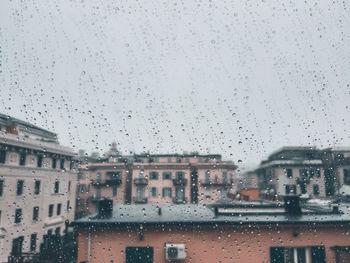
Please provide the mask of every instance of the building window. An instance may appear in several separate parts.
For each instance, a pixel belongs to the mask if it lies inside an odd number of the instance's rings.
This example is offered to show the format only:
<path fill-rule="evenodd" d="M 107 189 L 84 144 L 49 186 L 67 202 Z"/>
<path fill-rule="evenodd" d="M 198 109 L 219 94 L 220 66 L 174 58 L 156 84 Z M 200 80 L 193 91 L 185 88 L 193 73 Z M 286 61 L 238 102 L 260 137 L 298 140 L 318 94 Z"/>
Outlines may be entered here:
<path fill-rule="evenodd" d="M 170 197 L 171 199 L 172 195 L 172 188 L 168 187 L 166 187 L 162 189 L 162 197 Z"/>
<path fill-rule="evenodd" d="M 185 200 L 185 193 L 183 188 L 176 188 L 175 193 L 176 197 L 176 201 L 179 202 L 184 202 Z"/>
<path fill-rule="evenodd" d="M 172 173 L 170 172 L 163 172 L 162 177 L 163 180 L 171 180 L 172 178 Z"/>
<path fill-rule="evenodd" d="M 325 254 L 325 250 L 323 246 L 317 247 L 318 246 L 314 246 L 312 247 L 271 247 L 270 250 L 270 262 L 272 263 L 287 262 L 299 263 L 303 263 L 310 262 L 306 259 L 311 259 L 311 262 L 325 263 L 326 261 Z"/>
<path fill-rule="evenodd" d="M 18 180 L 17 183 L 17 196 L 19 196 L 23 194 L 24 181 L 22 180 Z"/>
<path fill-rule="evenodd" d="M 182 159 L 180 158 L 176 158 L 176 162 L 179 163 L 183 162 L 182 161 Z"/>
<path fill-rule="evenodd" d="M 316 196 L 320 195 L 319 194 L 319 185 L 315 184 L 314 186 L 313 184 L 313 194 Z"/>
<path fill-rule="evenodd" d="M 343 181 L 344 179 L 344 184 L 346 185 L 350 185 L 350 169 L 345 169 L 343 170 L 344 174 L 344 178 Z"/>
<path fill-rule="evenodd" d="M 288 168 L 289 169 L 286 169 L 287 178 L 290 178 L 288 179 L 293 178 L 293 174 L 292 169 Z"/>
<path fill-rule="evenodd" d="M 26 158 L 26 154 L 22 153 L 21 155 L 20 153 L 20 165 L 23 166 L 25 165 Z"/>
<path fill-rule="evenodd" d="M 223 184 L 227 184 L 228 180 L 227 179 L 227 172 L 225 171 L 223 172 L 222 173 L 222 182 Z"/>
<path fill-rule="evenodd" d="M 172 162 L 172 158 L 170 156 L 168 159 L 168 163 L 171 163 Z"/>
<path fill-rule="evenodd" d="M 112 190 L 113 192 L 113 196 L 117 196 L 117 186 L 113 186 Z"/>
<path fill-rule="evenodd" d="M 53 215 L 54 205 L 52 204 L 50 204 L 49 207 L 48 217 L 52 217 Z"/>
<path fill-rule="evenodd" d="M 33 207 L 33 221 L 38 221 L 39 217 L 39 207 L 35 206 L 37 207 Z"/>
<path fill-rule="evenodd" d="M 285 188 L 285 193 L 288 194 L 296 194 L 296 185 L 286 185 Z"/>
<path fill-rule="evenodd" d="M 317 178 L 320 178 L 321 176 L 321 170 L 318 168 L 315 170 Z"/>
<path fill-rule="evenodd" d="M 96 199 L 99 199 L 97 200 L 101 199 L 101 188 L 97 188 L 99 189 L 96 189 Z"/>
<path fill-rule="evenodd" d="M 23 236 L 13 239 L 12 244 L 12 249 L 11 253 L 14 255 L 21 255 L 22 251 L 23 241 L 24 237 Z"/>
<path fill-rule="evenodd" d="M 68 199 L 66 206 L 66 210 L 69 211 L 70 211 L 70 202 Z"/>
<path fill-rule="evenodd" d="M 64 170 L 62 169 L 64 169 L 64 164 L 65 160 L 63 159 L 61 159 L 60 162 L 60 169 Z"/>
<path fill-rule="evenodd" d="M 184 181 L 185 177 L 185 173 L 183 172 L 176 172 L 176 180 L 180 181 Z"/>
<path fill-rule="evenodd" d="M 35 233 L 33 234 L 31 234 L 30 245 L 30 251 L 36 251 L 36 250 L 37 234 Z"/>
<path fill-rule="evenodd" d="M 2 211 L 0 209 L 0 227 L 1 225 L 1 221 Z"/>
<path fill-rule="evenodd" d="M 54 186 L 54 192 L 55 194 L 59 193 L 59 182 L 60 181 L 56 180 Z"/>
<path fill-rule="evenodd" d="M 62 228 L 58 227 L 55 229 L 55 235 L 60 235 L 61 229 Z"/>
<path fill-rule="evenodd" d="M 3 194 L 4 180 L 0 180 L 0 198 Z"/>
<path fill-rule="evenodd" d="M 139 200 L 143 200 L 145 197 L 145 191 L 144 187 L 137 187 L 136 190 L 136 199 Z"/>
<path fill-rule="evenodd" d="M 40 189 L 41 181 L 39 180 L 35 180 L 35 185 L 34 194 L 36 195 L 40 194 Z"/>
<path fill-rule="evenodd" d="M 101 183 L 102 181 L 102 174 L 101 173 L 97 173 L 97 183 Z"/>
<path fill-rule="evenodd" d="M 206 184 L 210 183 L 210 172 L 208 169 L 205 174 L 205 183 L 208 183 Z"/>
<path fill-rule="evenodd" d="M 42 167 L 43 156 L 41 155 L 40 154 L 37 158 L 37 167 Z"/>
<path fill-rule="evenodd" d="M 300 169 L 299 172 L 301 178 L 307 178 L 308 176 L 308 170 L 306 169 Z"/>
<path fill-rule="evenodd" d="M 158 172 L 150 172 L 150 180 L 158 180 Z"/>
<path fill-rule="evenodd" d="M 68 194 L 70 192 L 71 188 L 71 181 L 69 181 L 68 184 Z"/>
<path fill-rule="evenodd" d="M 58 204 L 57 205 L 57 215 L 60 215 L 61 213 L 62 204 L 60 203 Z"/>
<path fill-rule="evenodd" d="M 157 197 L 157 188 L 156 187 L 152 187 L 150 190 L 150 196 L 153 197 Z"/>
<path fill-rule="evenodd" d="M 22 220 L 22 209 L 16 209 L 15 212 L 15 217 L 14 222 L 16 223 L 20 223 Z"/>
<path fill-rule="evenodd" d="M 52 168 L 55 169 L 56 169 L 56 164 L 57 160 L 54 158 L 52 158 Z"/>
<path fill-rule="evenodd" d="M 6 160 L 6 151 L 5 150 L 1 150 L 0 153 L 0 163 L 5 164 Z"/>
<path fill-rule="evenodd" d="M 206 198 L 210 198 L 211 194 L 211 192 L 209 188 L 206 188 L 205 191 L 205 196 Z"/>

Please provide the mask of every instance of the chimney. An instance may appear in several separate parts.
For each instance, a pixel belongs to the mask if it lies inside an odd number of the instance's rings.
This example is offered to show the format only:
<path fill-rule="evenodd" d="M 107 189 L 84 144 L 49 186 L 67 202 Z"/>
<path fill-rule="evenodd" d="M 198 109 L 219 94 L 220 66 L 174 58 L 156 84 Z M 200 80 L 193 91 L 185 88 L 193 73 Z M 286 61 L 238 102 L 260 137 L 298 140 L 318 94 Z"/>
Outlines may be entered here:
<path fill-rule="evenodd" d="M 285 212 L 290 216 L 300 216 L 301 214 L 300 200 L 299 196 L 295 195 L 289 195 L 284 197 L 284 202 Z"/>
<path fill-rule="evenodd" d="M 218 206 L 216 206 L 214 208 L 214 212 L 216 218 L 219 214 L 219 210 Z"/>
<path fill-rule="evenodd" d="M 338 205 L 334 205 L 332 208 L 332 212 L 338 214 L 340 213 L 339 208 L 339 206 Z"/>
<path fill-rule="evenodd" d="M 106 198 L 104 199 L 99 201 L 98 210 L 98 218 L 103 219 L 110 218 L 112 217 L 113 209 L 113 200 L 107 199 Z"/>

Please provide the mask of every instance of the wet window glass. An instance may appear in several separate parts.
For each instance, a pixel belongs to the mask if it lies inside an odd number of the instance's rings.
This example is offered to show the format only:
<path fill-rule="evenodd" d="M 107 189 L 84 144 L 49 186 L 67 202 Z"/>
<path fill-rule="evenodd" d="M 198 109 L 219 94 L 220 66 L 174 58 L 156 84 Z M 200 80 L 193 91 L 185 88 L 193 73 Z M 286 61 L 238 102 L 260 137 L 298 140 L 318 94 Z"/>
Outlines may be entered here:
<path fill-rule="evenodd" d="M 158 1 L 69 0 L 51 1 L 1 0 L 0 5 L 0 263 L 79 263 L 212 262 L 297 263 L 350 262 L 350 64 L 350 4 L 346 1 L 220 1 L 216 0 Z"/>

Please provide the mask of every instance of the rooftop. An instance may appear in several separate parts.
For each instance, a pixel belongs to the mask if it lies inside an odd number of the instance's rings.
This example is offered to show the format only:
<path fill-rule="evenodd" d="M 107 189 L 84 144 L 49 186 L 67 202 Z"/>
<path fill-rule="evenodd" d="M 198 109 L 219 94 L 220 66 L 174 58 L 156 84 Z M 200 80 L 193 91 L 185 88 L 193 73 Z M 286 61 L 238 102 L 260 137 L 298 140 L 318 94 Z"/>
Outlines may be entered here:
<path fill-rule="evenodd" d="M 37 126 L 30 123 L 16 118 L 11 116 L 0 113 L 0 120 L 6 121 L 8 123 L 19 124 L 24 126 L 30 129 L 33 129 L 38 130 L 47 134 L 53 137 L 55 137 L 57 136 L 56 133 L 54 133 L 52 132 Z"/>
<path fill-rule="evenodd" d="M 196 224 L 235 224 L 239 225 L 246 224 L 304 224 L 317 223 L 321 224 L 330 223 L 350 223 L 350 210 L 346 205 L 341 205 L 338 212 L 328 205 L 315 205 L 303 206 L 301 212 L 301 216 L 292 216 L 286 213 L 283 204 L 279 203 L 272 203 L 249 202 L 236 204 L 200 205 L 195 204 L 181 205 L 166 204 L 158 205 L 154 204 L 138 205 L 118 205 L 114 207 L 111 218 L 99 218 L 97 214 L 77 220 L 72 225 L 102 225 L 107 226 L 111 225 L 136 224 Z"/>

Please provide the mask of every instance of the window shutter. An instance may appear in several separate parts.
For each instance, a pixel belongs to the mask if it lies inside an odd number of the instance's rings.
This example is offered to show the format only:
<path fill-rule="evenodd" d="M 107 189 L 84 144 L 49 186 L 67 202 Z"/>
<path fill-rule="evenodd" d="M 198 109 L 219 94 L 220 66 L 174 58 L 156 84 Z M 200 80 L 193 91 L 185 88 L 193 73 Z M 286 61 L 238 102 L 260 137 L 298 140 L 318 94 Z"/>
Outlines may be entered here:
<path fill-rule="evenodd" d="M 271 263 L 284 263 L 284 247 L 271 247 L 270 250 L 270 255 Z"/>
<path fill-rule="evenodd" d="M 311 249 L 312 263 L 326 263 L 325 249 L 324 246 L 312 246 Z"/>

